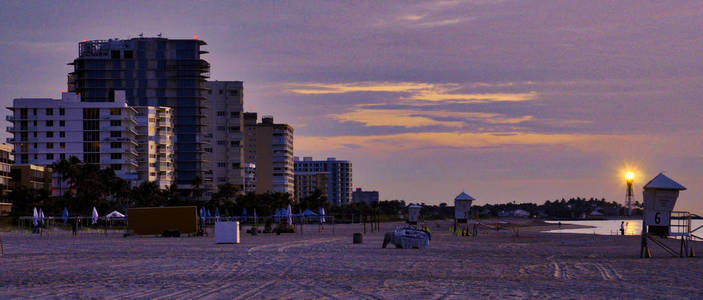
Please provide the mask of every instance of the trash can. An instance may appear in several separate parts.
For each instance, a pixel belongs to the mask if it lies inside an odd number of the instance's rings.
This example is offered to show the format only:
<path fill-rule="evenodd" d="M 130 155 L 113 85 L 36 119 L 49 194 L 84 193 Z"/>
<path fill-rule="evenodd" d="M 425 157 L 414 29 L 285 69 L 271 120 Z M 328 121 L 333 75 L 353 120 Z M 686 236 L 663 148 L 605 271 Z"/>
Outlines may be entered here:
<path fill-rule="evenodd" d="M 353 243 L 356 244 L 361 244 L 363 240 L 363 237 L 361 233 L 354 233 L 353 236 Z"/>

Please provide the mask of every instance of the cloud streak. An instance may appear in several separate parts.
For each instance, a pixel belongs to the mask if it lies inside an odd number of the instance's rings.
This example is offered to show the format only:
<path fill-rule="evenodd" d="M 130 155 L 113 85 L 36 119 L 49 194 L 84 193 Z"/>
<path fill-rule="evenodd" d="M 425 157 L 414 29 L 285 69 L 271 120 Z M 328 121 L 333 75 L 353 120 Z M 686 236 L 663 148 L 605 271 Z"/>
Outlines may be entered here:
<path fill-rule="evenodd" d="M 477 103 L 500 102 L 517 102 L 528 101 L 537 99 L 539 95 L 536 91 L 520 92 L 516 93 L 502 92 L 493 93 L 487 92 L 470 93 L 464 92 L 457 92 L 464 87 L 458 84 L 452 83 L 440 84 L 416 82 L 353 82 L 351 83 L 289 83 L 286 90 L 290 93 L 308 95 L 321 95 L 372 92 L 400 93 L 405 95 L 399 100 L 428 101 L 436 102 L 441 101 L 448 101 L 458 103 Z"/>

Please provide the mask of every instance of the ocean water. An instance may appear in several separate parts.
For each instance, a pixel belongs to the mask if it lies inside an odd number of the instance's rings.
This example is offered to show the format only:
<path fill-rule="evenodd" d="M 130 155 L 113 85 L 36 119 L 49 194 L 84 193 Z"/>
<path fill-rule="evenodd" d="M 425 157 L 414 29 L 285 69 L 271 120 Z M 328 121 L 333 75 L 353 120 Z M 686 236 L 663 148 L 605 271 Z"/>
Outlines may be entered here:
<path fill-rule="evenodd" d="M 587 234 L 610 235 L 620 235 L 620 230 L 621 222 L 624 222 L 625 232 L 626 235 L 637 235 L 641 234 L 641 220 L 587 220 L 581 221 L 575 220 L 577 221 L 561 221 L 562 224 L 572 224 L 576 225 L 593 226 L 590 228 L 568 229 L 561 229 L 544 231 L 550 233 L 572 233 Z M 692 220 L 692 230 L 703 225 L 703 220 Z M 703 236 L 703 229 L 693 233 L 699 236 Z M 560 221 L 546 221 L 547 223 L 558 224 Z"/>

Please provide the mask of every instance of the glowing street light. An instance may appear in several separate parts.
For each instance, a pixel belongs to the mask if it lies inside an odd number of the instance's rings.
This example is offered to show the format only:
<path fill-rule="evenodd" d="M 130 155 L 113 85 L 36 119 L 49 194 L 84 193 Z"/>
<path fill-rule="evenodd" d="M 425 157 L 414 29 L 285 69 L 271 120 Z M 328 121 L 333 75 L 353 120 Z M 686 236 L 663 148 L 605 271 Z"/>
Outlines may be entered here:
<path fill-rule="evenodd" d="M 630 171 L 625 172 L 625 177 L 627 185 L 626 197 L 627 205 L 627 215 L 631 217 L 631 204 L 633 193 L 633 184 L 635 176 L 634 172 Z"/>

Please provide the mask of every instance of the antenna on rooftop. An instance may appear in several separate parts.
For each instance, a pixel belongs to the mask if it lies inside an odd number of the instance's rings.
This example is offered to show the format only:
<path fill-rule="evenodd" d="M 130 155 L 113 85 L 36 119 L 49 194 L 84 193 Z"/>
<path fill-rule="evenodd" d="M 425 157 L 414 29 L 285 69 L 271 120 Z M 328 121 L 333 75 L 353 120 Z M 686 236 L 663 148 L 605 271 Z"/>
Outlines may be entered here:
<path fill-rule="evenodd" d="M 162 37 L 162 33 L 161 32 L 156 36 L 161 37 Z"/>
<path fill-rule="evenodd" d="M 143 37 L 143 33 L 140 33 L 139 36 L 141 39 Z"/>

